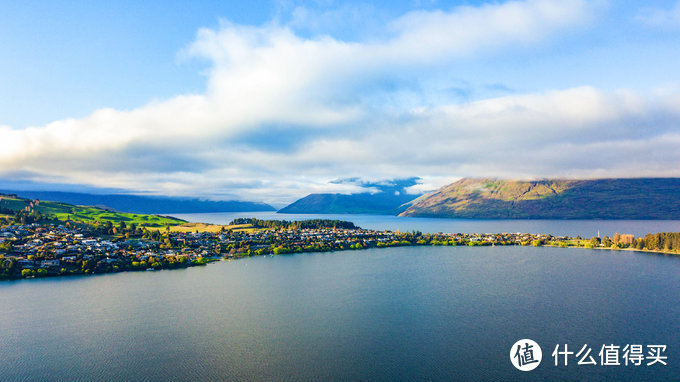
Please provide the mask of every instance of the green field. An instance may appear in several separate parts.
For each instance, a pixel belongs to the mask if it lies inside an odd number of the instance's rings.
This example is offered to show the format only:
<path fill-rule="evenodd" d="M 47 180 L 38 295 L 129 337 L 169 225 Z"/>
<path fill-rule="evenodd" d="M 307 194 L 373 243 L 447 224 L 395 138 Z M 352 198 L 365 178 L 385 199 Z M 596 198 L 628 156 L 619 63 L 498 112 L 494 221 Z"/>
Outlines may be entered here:
<path fill-rule="evenodd" d="M 9 209 L 13 211 L 19 211 L 28 208 L 34 211 L 63 221 L 68 220 L 91 224 L 95 222 L 102 222 L 109 221 L 115 224 L 124 222 L 128 225 L 133 223 L 141 227 L 151 227 L 172 226 L 185 223 L 185 221 L 170 217 L 155 215 L 127 213 L 111 211 L 103 208 L 84 206 L 77 206 L 59 202 L 45 201 L 33 202 L 32 200 L 5 196 L 0 196 L 0 209 Z"/>

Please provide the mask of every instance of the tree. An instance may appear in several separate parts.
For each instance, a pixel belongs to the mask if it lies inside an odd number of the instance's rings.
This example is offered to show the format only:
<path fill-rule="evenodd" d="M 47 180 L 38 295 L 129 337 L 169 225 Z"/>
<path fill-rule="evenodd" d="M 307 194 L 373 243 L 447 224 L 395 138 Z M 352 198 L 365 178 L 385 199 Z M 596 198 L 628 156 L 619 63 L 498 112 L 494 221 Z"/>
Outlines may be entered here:
<path fill-rule="evenodd" d="M 0 251 L 10 252 L 13 248 L 13 246 L 11 242 L 10 241 L 6 241 L 0 244 Z"/>
<path fill-rule="evenodd" d="M 207 259 L 203 257 L 197 257 L 193 262 L 198 265 L 204 265 L 208 263 L 208 259 Z"/>
<path fill-rule="evenodd" d="M 161 248 L 166 249 L 172 248 L 173 246 L 171 241 L 170 238 L 166 237 L 164 240 L 163 244 L 161 244 Z"/>

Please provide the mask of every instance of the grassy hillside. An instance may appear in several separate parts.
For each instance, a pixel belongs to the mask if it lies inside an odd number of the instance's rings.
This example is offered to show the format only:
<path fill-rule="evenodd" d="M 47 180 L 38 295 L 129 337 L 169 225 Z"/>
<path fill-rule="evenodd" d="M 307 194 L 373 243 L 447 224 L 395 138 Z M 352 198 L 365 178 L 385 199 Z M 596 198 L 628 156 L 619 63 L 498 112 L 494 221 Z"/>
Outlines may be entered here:
<path fill-rule="evenodd" d="M 74 221 L 86 223 L 93 223 L 96 221 L 110 221 L 115 224 L 122 221 L 128 224 L 133 223 L 139 226 L 156 227 L 181 224 L 185 221 L 178 219 L 164 216 L 116 212 L 96 207 L 78 206 L 59 202 L 45 201 L 38 201 L 10 196 L 2 195 L 0 198 L 0 209 L 16 211 L 26 210 L 38 212 L 45 216 L 49 216 L 58 220 L 65 220 L 69 219 Z"/>
<path fill-rule="evenodd" d="M 588 219 L 680 219 L 680 178 L 642 178 L 620 179 L 570 180 L 553 179 L 533 181 L 506 180 L 482 178 L 466 178 L 460 180 L 418 200 L 400 215 L 405 216 L 449 217 L 490 219 L 519 218 Z"/>

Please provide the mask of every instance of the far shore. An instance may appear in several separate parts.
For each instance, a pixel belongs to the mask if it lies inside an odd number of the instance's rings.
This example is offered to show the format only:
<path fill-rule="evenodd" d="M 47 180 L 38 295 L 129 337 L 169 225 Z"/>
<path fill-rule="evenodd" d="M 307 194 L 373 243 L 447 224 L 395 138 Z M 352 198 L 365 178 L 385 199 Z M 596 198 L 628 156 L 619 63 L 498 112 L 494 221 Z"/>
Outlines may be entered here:
<path fill-rule="evenodd" d="M 607 250 L 614 251 L 619 251 L 636 252 L 652 254 L 660 254 L 669 255 L 680 256 L 680 251 L 673 251 L 655 250 L 631 248 L 622 248 L 600 247 L 594 247 L 576 246 L 560 247 L 559 245 L 549 244 L 545 244 L 544 247 L 566 248 L 585 249 Z"/>

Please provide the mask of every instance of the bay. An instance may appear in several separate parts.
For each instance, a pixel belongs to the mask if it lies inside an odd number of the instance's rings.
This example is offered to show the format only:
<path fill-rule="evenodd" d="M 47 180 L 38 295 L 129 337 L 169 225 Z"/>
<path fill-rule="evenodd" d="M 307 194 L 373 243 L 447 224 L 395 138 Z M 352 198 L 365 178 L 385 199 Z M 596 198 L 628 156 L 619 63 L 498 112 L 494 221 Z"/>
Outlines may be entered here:
<path fill-rule="evenodd" d="M 680 341 L 677 318 L 680 314 L 680 257 L 600 250 L 532 247 L 399 247 L 394 248 L 251 258 L 180 270 L 25 280 L 0 283 L 0 380 L 474 380 L 559 379 L 680 380 Z M 596 359 L 602 344 L 666 344 L 668 366 L 578 366 L 573 358 L 568 366 L 555 367 L 550 354 L 557 343 L 576 350 L 588 343 Z M 543 349 L 543 363 L 533 372 L 517 371 L 508 358 L 512 343 L 523 338 L 534 339 Z"/>

